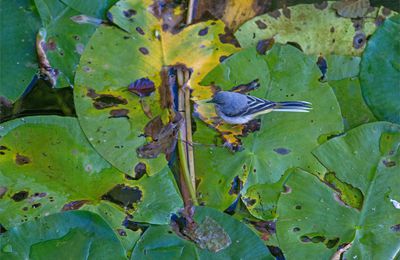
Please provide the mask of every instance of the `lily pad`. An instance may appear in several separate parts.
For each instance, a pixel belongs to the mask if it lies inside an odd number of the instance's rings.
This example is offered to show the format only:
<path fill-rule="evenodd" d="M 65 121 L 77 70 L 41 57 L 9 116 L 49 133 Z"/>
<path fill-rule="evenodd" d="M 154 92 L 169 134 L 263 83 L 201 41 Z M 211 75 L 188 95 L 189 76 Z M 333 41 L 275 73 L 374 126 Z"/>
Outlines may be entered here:
<path fill-rule="evenodd" d="M 400 201 L 399 184 L 399 166 L 400 126 L 386 122 L 377 122 L 360 126 L 349 131 L 343 136 L 334 138 L 323 144 L 314 151 L 315 156 L 341 181 L 361 192 L 363 198 L 361 202 L 361 208 L 354 208 L 347 200 L 336 186 L 330 187 L 311 174 L 302 171 L 298 171 L 292 174 L 287 184 L 291 192 L 281 195 L 278 204 L 278 212 L 277 233 L 280 245 L 287 258 L 330 258 L 336 251 L 339 246 L 348 243 L 352 244 L 350 248 L 344 255 L 347 259 L 394 259 L 398 255 L 399 241 L 398 227 L 400 218 L 400 210 L 394 206 L 393 201 Z"/>
<path fill-rule="evenodd" d="M 383 8 L 375 8 L 362 19 L 353 21 L 350 19 L 337 16 L 336 12 L 332 7 L 333 2 L 325 2 L 321 4 L 302 4 L 277 10 L 254 18 L 243 25 L 236 31 L 235 35 L 242 47 L 255 46 L 259 41 L 271 38 L 280 43 L 290 43 L 295 45 L 302 49 L 306 54 L 321 54 L 326 55 L 333 54 L 359 56 L 365 48 L 366 39 L 375 32 L 377 28 L 385 18 Z"/>
<path fill-rule="evenodd" d="M 106 200 L 113 204 L 115 208 L 107 210 L 112 212 L 117 210 L 126 215 L 130 214 L 134 221 L 162 224 L 168 223 L 170 213 L 175 212 L 182 207 L 182 201 L 171 173 L 168 168 L 163 169 L 157 176 L 150 177 L 145 174 L 137 180 L 132 180 L 114 168 L 99 155 L 86 140 L 75 118 L 48 116 L 46 117 L 31 117 L 10 121 L 1 125 L 0 154 L 0 185 L 3 190 L 0 202 L 0 223 L 7 229 L 32 219 L 40 217 L 63 210 L 69 210 L 78 209 L 86 204 L 97 206 L 101 201 Z M 122 218 L 118 228 L 123 229 Z"/>
<path fill-rule="evenodd" d="M 147 123 L 151 120 L 157 121 L 159 116 L 164 126 L 173 121 L 174 113 L 171 106 L 173 102 L 170 96 L 169 83 L 171 79 L 165 66 L 172 65 L 184 66 L 193 71 L 190 84 L 194 83 L 219 62 L 219 56 L 228 55 L 236 49 L 233 45 L 220 43 L 218 34 L 224 34 L 224 26 L 222 22 L 210 21 L 189 26 L 179 32 L 167 30 L 163 19 L 150 12 L 153 8 L 153 1 L 144 1 L 128 0 L 118 2 L 109 12 L 109 19 L 119 27 L 100 26 L 89 42 L 80 62 L 76 77 L 75 98 L 76 107 L 81 126 L 89 140 L 95 148 L 103 157 L 120 170 L 130 175 L 134 175 L 134 168 L 140 162 L 146 164 L 149 176 L 155 174 L 167 165 L 167 160 L 163 155 L 155 159 L 147 159 L 151 157 L 157 157 L 157 153 L 147 154 L 142 153 L 137 149 L 148 143 L 144 135 Z M 140 88 L 141 84 L 150 84 L 154 87 L 154 91 L 142 96 L 138 95 L 138 91 L 128 91 L 135 86 Z M 123 112 L 123 116 L 114 116 L 116 111 Z M 172 135 L 168 138 L 173 142 L 176 138 Z M 179 125 L 172 126 L 177 129 Z"/>
<path fill-rule="evenodd" d="M 196 175 L 200 182 L 198 188 L 200 198 L 206 205 L 225 210 L 235 199 L 240 189 L 235 192 L 231 191 L 236 175 L 243 183 L 243 189 L 241 193 L 251 201 L 255 202 L 259 200 L 258 196 L 246 196 L 246 189 L 254 185 L 268 184 L 276 183 L 286 171 L 294 167 L 308 169 L 315 174 L 323 174 L 326 170 L 310 152 L 330 136 L 340 133 L 343 129 L 342 121 L 337 101 L 329 85 L 319 82 L 320 72 L 313 59 L 291 46 L 276 45 L 265 55 L 258 54 L 255 48 L 248 48 L 230 57 L 208 74 L 201 83 L 205 85 L 213 84 L 227 90 L 234 86 L 247 83 L 259 78 L 261 86 L 250 94 L 258 97 L 276 101 L 295 100 L 304 100 L 312 103 L 314 109 L 309 113 L 280 113 L 276 112 L 260 117 L 260 130 L 250 133 L 245 137 L 240 137 L 242 130 L 226 124 L 212 125 L 225 135 L 230 131 L 237 137 L 241 138 L 243 150 L 235 153 L 230 152 L 219 144 L 213 142 L 214 138 L 218 133 L 199 124 L 194 135 L 195 149 Z M 215 114 L 213 105 L 198 102 L 198 111 L 203 118 L 211 119 Z M 258 194 L 253 190 L 252 195 Z"/>
<path fill-rule="evenodd" d="M 1 29 L 0 38 L 2 39 L 0 43 L 0 96 L 8 99 L 13 102 L 17 100 L 22 94 L 32 79 L 38 68 L 35 50 L 35 36 L 40 26 L 40 18 L 31 2 L 27 0 L 19 1 L 12 1 L 2 0 L 0 10 L 0 25 Z M 17 77 L 15 72 L 19 72 Z"/>
<path fill-rule="evenodd" d="M 216 253 L 210 251 L 206 249 L 201 249 L 192 242 L 184 239 L 176 235 L 169 226 L 152 226 L 145 232 L 140 240 L 135 247 L 131 259 L 140 259 L 151 258 L 153 259 L 161 257 L 165 259 L 230 259 L 235 258 L 239 259 L 243 258 L 262 259 L 274 259 L 270 254 L 266 247 L 253 231 L 237 220 L 212 208 L 202 207 L 196 207 L 195 212 L 194 219 L 197 223 L 201 223 L 207 219 L 211 219 L 219 226 L 224 230 L 230 238 L 231 242 L 229 246 Z M 213 235 L 214 240 L 217 234 Z"/>
<path fill-rule="evenodd" d="M 68 259 L 83 259 L 87 258 L 100 259 L 126 259 L 122 245 L 112 230 L 102 218 L 95 214 L 83 211 L 71 211 L 50 215 L 36 220 L 30 221 L 19 226 L 11 229 L 0 237 L 0 259 L 53 259 L 57 258 Z"/>
<path fill-rule="evenodd" d="M 400 16 L 398 15 L 384 21 L 383 25 L 373 36 L 368 43 L 366 50 L 362 58 L 360 78 L 363 96 L 367 104 L 378 119 L 390 121 L 396 123 L 400 123 L 400 62 L 400 38 L 399 34 L 400 26 Z"/>

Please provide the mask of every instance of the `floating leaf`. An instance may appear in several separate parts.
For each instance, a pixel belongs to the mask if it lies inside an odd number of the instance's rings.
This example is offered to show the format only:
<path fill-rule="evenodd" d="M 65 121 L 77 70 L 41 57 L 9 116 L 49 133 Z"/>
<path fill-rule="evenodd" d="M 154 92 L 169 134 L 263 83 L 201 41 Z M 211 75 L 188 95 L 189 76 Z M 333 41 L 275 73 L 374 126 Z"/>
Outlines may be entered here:
<path fill-rule="evenodd" d="M 132 259 L 137 259 L 150 258 L 155 259 L 159 257 L 166 259 L 230 259 L 235 258 L 239 259 L 243 258 L 262 259 L 273 259 L 260 239 L 248 228 L 243 224 L 235 219 L 212 208 L 200 207 L 196 207 L 195 211 L 194 220 L 198 223 L 204 223 L 208 219 L 212 219 L 212 223 L 217 223 L 220 228 L 229 235 L 231 242 L 228 247 L 217 252 L 212 252 L 206 249 L 201 249 L 191 242 L 176 235 L 169 226 L 152 226 L 144 233 L 141 239 L 136 245 L 132 255 Z"/>
<path fill-rule="evenodd" d="M 176 85 L 176 78 L 163 66 L 174 65 L 185 66 L 193 72 L 190 83 L 192 87 L 214 66 L 218 63 L 221 56 L 228 55 L 236 49 L 233 45 L 220 43 L 219 35 L 224 33 L 224 26 L 222 22 L 210 21 L 189 26 L 180 31 L 170 30 L 164 26 L 165 20 L 156 13 L 153 1 L 124 0 L 119 2 L 111 8 L 108 15 L 112 22 L 120 27 L 100 26 L 91 39 L 82 57 L 76 76 L 75 101 L 78 116 L 82 127 L 89 140 L 100 154 L 120 170 L 133 176 L 135 166 L 139 163 L 145 163 L 148 167 L 147 174 L 153 175 L 166 166 L 165 156 L 160 156 L 155 159 L 140 159 L 145 157 L 138 148 L 148 143 L 143 135 L 148 121 L 160 116 L 165 127 L 174 120 L 174 113 L 166 110 L 171 110 L 172 101 L 170 85 Z M 110 117 L 111 111 L 115 109 L 123 109 L 128 110 L 127 117 Z M 108 106 L 96 107 L 96 101 L 100 96 L 108 98 L 102 100 L 106 102 Z M 139 81 L 155 87 L 155 91 L 145 86 L 139 87 Z M 169 140 L 163 140 L 173 144 L 175 136 L 171 135 Z M 146 151 L 153 147 L 154 143 L 150 143 Z M 134 87 L 136 93 L 131 93 Z"/>
<path fill-rule="evenodd" d="M 97 206 L 101 200 L 107 200 L 114 206 L 113 211 L 120 211 L 120 214 L 128 214 L 132 216 L 134 221 L 162 224 L 168 223 L 171 212 L 175 212 L 182 207 L 182 201 L 170 170 L 166 167 L 155 176 L 150 177 L 146 175 L 136 180 L 132 180 L 114 168 L 99 155 L 95 151 L 85 138 L 75 118 L 49 116 L 47 117 L 31 117 L 7 122 L 2 125 L 0 144 L 0 184 L 5 190 L 0 201 L 0 223 L 7 229 L 23 222 L 63 210 L 74 210 L 83 207 L 87 204 Z M 120 228 L 123 229 L 121 218 Z"/>
<path fill-rule="evenodd" d="M 375 17 L 384 20 L 387 13 L 383 11 L 383 8 L 374 8 L 372 12 L 365 18 L 361 21 L 342 18 L 337 16 L 335 10 L 331 9 L 332 2 L 324 2 L 320 5 L 302 4 L 282 9 L 256 17 L 242 25 L 234 34 L 242 47 L 255 46 L 262 40 L 273 38 L 276 42 L 283 43 L 290 43 L 300 48 L 307 54 L 312 54 L 317 55 L 321 53 L 324 55 L 334 54 L 359 56 L 365 48 L 366 39 L 372 35 L 381 22 L 376 22 Z"/>
<path fill-rule="evenodd" d="M 11 229 L 7 233 L 0 235 L 0 259 L 53 259 L 57 258 L 70 259 L 83 259 L 87 258 L 102 259 L 112 256 L 113 259 L 126 259 L 125 253 L 120 242 L 112 230 L 102 218 L 95 214 L 83 211 L 75 211 L 55 214 L 41 218 L 37 220 L 33 220 Z"/>
<path fill-rule="evenodd" d="M 33 7 L 28 0 L 20 1 L 2 1 L 0 9 L 0 23 L 1 31 L 0 36 L 1 40 L 0 45 L 0 96 L 8 99 L 13 102 L 17 100 L 22 94 L 32 79 L 38 68 L 34 46 L 36 34 L 40 26 L 40 19 Z M 18 76 L 14 73 L 18 71 Z"/>
<path fill-rule="evenodd" d="M 371 39 L 362 58 L 361 65 L 360 79 L 361 87 L 364 99 L 376 117 L 381 120 L 387 120 L 396 123 L 400 123 L 400 67 L 400 38 L 399 34 L 400 26 L 400 16 L 396 16 L 386 20 L 382 27 L 376 33 Z"/>
<path fill-rule="evenodd" d="M 360 258 L 365 259 L 394 259 L 398 253 L 399 244 L 398 233 L 392 228 L 400 223 L 400 211 L 392 205 L 391 199 L 400 199 L 400 191 L 396 188 L 400 185 L 399 170 L 400 156 L 398 148 L 400 144 L 400 126 L 384 122 L 377 122 L 360 126 L 349 131 L 343 136 L 334 138 L 323 144 L 313 152 L 316 156 L 339 180 L 360 191 L 363 196 L 360 209 L 352 207 L 343 196 L 343 192 L 337 192 L 311 174 L 301 171 L 294 172 L 286 184 L 292 191 L 281 195 L 278 204 L 278 210 L 277 235 L 280 242 L 280 246 L 288 258 L 330 258 L 341 244 L 352 243 L 351 248 L 343 255 L 348 259 Z"/>
<path fill-rule="evenodd" d="M 281 113 L 275 112 L 260 117 L 261 122 L 260 130 L 241 138 L 242 129 L 235 126 L 221 124 L 212 126 L 224 135 L 229 133 L 241 139 L 243 150 L 235 153 L 230 152 L 219 143 L 214 143 L 214 139 L 219 139 L 218 133 L 200 123 L 197 124 L 197 130 L 194 134 L 195 149 L 196 171 L 196 176 L 199 180 L 198 190 L 200 199 L 207 205 L 225 210 L 237 197 L 235 193 L 229 194 L 233 181 L 237 175 L 245 184 L 244 190 L 256 184 L 261 185 L 267 183 L 271 184 L 277 182 L 288 169 L 295 167 L 300 167 L 311 171 L 316 174 L 325 172 L 324 168 L 310 152 L 330 136 L 342 132 L 342 121 L 339 108 L 335 97 L 329 85 L 319 82 L 320 72 L 312 57 L 308 57 L 292 46 L 275 45 L 266 55 L 259 55 L 254 48 L 246 49 L 230 57 L 208 74 L 201 83 L 205 85 L 213 83 L 225 90 L 237 85 L 244 84 L 258 78 L 261 87 L 249 94 L 274 101 L 297 100 L 305 100 L 313 104 L 313 110 L 309 113 Z M 215 114 L 213 105 L 199 101 L 197 112 L 210 123 L 214 122 L 212 118 Z M 246 191 L 242 190 L 242 194 L 247 198 Z M 251 194 L 256 194 L 255 189 Z"/>

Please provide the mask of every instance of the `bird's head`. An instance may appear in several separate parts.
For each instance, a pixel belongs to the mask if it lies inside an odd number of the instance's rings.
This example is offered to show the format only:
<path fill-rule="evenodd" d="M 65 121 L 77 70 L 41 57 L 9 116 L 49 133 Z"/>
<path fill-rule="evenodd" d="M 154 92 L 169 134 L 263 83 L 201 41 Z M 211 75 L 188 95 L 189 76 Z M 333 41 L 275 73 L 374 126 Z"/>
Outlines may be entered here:
<path fill-rule="evenodd" d="M 218 105 L 222 105 L 225 104 L 226 100 L 227 97 L 226 92 L 222 91 L 215 93 L 212 99 L 206 102 L 207 103 L 213 103 Z"/>

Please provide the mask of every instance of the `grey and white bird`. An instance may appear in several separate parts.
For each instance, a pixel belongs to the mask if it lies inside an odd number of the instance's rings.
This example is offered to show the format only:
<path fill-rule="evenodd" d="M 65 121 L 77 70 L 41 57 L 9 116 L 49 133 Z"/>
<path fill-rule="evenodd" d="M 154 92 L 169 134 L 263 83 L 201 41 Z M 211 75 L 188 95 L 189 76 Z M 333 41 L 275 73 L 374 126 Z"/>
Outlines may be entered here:
<path fill-rule="evenodd" d="M 223 91 L 218 91 L 211 100 L 207 101 L 207 103 L 214 103 L 217 114 L 222 120 L 230 124 L 244 124 L 255 118 L 256 116 L 268 113 L 273 111 L 292 112 L 309 112 L 312 108 L 311 103 L 304 101 L 292 101 L 276 102 L 263 99 L 248 95 L 233 92 Z"/>

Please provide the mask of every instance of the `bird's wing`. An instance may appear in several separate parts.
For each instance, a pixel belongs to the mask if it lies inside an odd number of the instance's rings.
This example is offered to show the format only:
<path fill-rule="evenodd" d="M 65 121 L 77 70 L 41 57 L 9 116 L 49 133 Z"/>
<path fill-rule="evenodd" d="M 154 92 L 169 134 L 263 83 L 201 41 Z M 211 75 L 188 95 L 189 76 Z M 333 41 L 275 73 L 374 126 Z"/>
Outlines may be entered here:
<path fill-rule="evenodd" d="M 252 96 L 246 96 L 247 98 L 247 107 L 244 111 L 237 115 L 235 116 L 242 116 L 255 115 L 261 113 L 259 112 L 264 112 L 272 110 L 276 105 L 276 104 L 277 103 L 266 100 Z"/>

